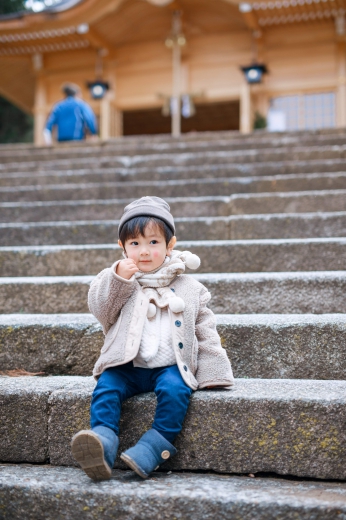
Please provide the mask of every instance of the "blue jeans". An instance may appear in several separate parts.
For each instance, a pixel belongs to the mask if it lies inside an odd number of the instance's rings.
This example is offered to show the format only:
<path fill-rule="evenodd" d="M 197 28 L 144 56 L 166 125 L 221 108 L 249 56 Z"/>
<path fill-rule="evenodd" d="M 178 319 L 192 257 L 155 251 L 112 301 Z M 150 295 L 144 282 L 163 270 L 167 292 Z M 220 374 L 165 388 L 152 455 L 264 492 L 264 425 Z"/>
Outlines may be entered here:
<path fill-rule="evenodd" d="M 112 429 L 118 436 L 121 407 L 123 401 L 137 394 L 154 391 L 157 398 L 157 406 L 154 420 L 152 427 L 167 440 L 172 443 L 182 428 L 192 391 L 186 384 L 182 378 L 177 365 L 149 369 L 138 367 L 134 367 L 132 361 L 126 364 L 109 368 L 102 373 L 93 392 L 91 404 L 91 428 L 98 426 L 105 426 Z"/>

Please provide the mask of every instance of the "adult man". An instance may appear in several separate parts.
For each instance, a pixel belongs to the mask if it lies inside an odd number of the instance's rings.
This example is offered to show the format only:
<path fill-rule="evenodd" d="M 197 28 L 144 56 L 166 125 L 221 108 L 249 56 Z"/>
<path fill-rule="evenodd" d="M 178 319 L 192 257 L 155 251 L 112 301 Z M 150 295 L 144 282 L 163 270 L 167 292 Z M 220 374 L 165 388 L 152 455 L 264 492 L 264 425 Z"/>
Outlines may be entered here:
<path fill-rule="evenodd" d="M 58 142 L 76 140 L 84 140 L 86 128 L 95 136 L 97 132 L 97 127 L 96 118 L 90 106 L 77 96 L 81 92 L 77 85 L 71 83 L 67 83 L 62 86 L 62 91 L 65 95 L 65 99 L 59 102 L 54 106 L 52 111 L 48 118 L 44 132 L 44 138 L 47 145 L 52 144 L 52 127 L 57 126 L 57 138 Z"/>

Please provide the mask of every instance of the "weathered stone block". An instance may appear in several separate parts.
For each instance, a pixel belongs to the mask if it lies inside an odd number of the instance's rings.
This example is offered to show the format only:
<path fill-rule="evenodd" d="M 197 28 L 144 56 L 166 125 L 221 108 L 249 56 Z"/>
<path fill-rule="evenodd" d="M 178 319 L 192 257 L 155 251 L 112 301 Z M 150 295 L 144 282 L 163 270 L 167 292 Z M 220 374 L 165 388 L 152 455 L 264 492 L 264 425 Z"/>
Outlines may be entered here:
<path fill-rule="evenodd" d="M 62 244 L 66 245 L 105 244 L 116 243 L 119 220 L 86 220 L 84 221 L 74 221 L 40 222 L 0 224 L 0 246 L 37 246 L 41 244 L 50 245 Z M 229 238 L 229 224 L 228 217 L 208 217 L 186 218 L 175 218 L 176 233 L 180 240 L 225 240 Z M 0 254 L 1 270 L 4 276 L 18 276 L 11 269 L 10 259 L 3 248 Z"/>
<path fill-rule="evenodd" d="M 208 288 L 212 296 L 210 307 L 214 313 L 225 314 L 297 314 L 312 313 L 316 314 L 331 313 L 344 313 L 346 309 L 344 294 L 346 289 L 346 271 L 325 271 L 323 272 L 264 273 L 206 274 L 192 275 Z"/>
<path fill-rule="evenodd" d="M 346 331 L 345 318 L 344 314 L 302 315 L 254 315 L 217 315 L 218 329 L 223 346 L 226 350 L 231 361 L 235 377 L 243 377 L 272 379 L 291 379 L 346 380 Z"/>
<path fill-rule="evenodd" d="M 11 370 L 19 367 L 31 372 L 43 372 L 47 374 L 90 375 L 95 362 L 98 357 L 104 341 L 104 335 L 100 324 L 91 314 L 69 314 L 57 315 L 47 314 L 35 315 L 15 314 L 13 315 L 0 315 L 0 365 L 3 370 Z"/>
<path fill-rule="evenodd" d="M 137 198 L 147 195 L 163 197 L 185 197 L 187 189 L 190 197 L 226 195 L 241 193 L 282 192 L 296 192 L 308 190 L 346 189 L 346 174 L 342 172 L 325 174 L 315 174 L 281 175 L 262 177 L 248 177 L 246 182 L 240 177 L 201 178 L 165 181 L 115 181 L 112 172 L 103 172 L 95 173 L 91 170 L 83 175 L 67 175 L 62 172 L 54 176 L 38 177 L 16 177 L 0 179 L 0 202 L 14 201 L 83 200 L 118 198 Z"/>
<path fill-rule="evenodd" d="M 7 462 L 28 462 L 41 463 L 47 461 L 49 455 L 48 442 L 48 398 L 51 393 L 64 385 L 68 386 L 74 384 L 74 378 L 54 377 L 45 378 L 37 377 L 26 377 L 12 378 L 0 376 L 0 407 L 1 411 L 0 432 L 0 460 Z"/>
<path fill-rule="evenodd" d="M 191 274 L 208 288 L 212 296 L 210 307 L 214 313 L 227 314 L 245 314 L 260 313 L 264 314 L 337 313 L 346 313 L 346 305 L 344 296 L 346 288 L 346 271 L 325 271 L 321 272 L 272 273 L 251 273 Z M 67 276 L 65 277 L 5 277 L 0 280 L 0 313 L 88 313 L 87 296 L 92 276 Z"/>
<path fill-rule="evenodd" d="M 20 222 L 25 221 L 30 222 L 49 221 L 97 220 L 101 219 L 105 220 L 120 219 L 123 212 L 123 208 L 133 199 L 100 199 L 94 198 L 91 200 L 44 201 L 32 202 L 6 202 L 0 203 L 1 222 Z M 230 213 L 230 197 L 226 196 L 217 196 L 209 197 L 185 197 L 165 198 L 170 206 L 172 214 L 184 217 L 223 216 L 228 216 Z"/>
<path fill-rule="evenodd" d="M 175 442 L 179 454 L 163 466 L 168 469 L 183 470 L 211 470 L 228 473 L 272 472 L 306 477 L 346 479 L 346 434 L 344 426 L 346 410 L 346 383 L 342 381 L 250 380 L 237 380 L 234 390 L 228 391 L 202 391 L 194 393 L 182 431 Z M 82 428 L 88 427 L 90 395 L 93 385 L 90 380 L 83 388 L 57 391 L 50 398 L 49 446 L 51 463 L 57 465 L 74 465 L 70 450 L 70 442 L 72 435 Z M 153 394 L 143 394 L 125 401 L 120 428 L 120 452 L 134 444 L 151 424 L 155 409 L 155 399 Z"/>
<path fill-rule="evenodd" d="M 346 267 L 346 238 L 306 239 L 263 240 L 214 240 L 179 241 L 177 250 L 188 250 L 198 255 L 201 259 L 201 265 L 198 270 L 199 273 L 212 273 L 310 271 L 341 270 Z M 122 258 L 122 250 L 116 243 L 99 245 L 25 246 L 0 248 L 0 263 L 2 276 L 77 276 L 81 273 L 88 275 L 95 275 L 107 266 Z M 116 228 L 112 230 L 114 236 Z"/>
<path fill-rule="evenodd" d="M 223 346 L 232 362 L 233 370 L 236 377 L 314 379 L 344 380 L 346 372 L 346 331 L 344 315 L 274 315 L 217 315 L 217 326 Z M 104 341 L 104 337 L 101 327 L 96 318 L 89 314 L 36 315 L 16 314 L 12 315 L 0 315 L 0 365 L 4 371 L 19 367 L 34 372 L 42 371 L 48 374 L 90 375 Z"/>
<path fill-rule="evenodd" d="M 288 213 L 253 215 L 231 216 L 229 218 L 230 234 L 229 238 L 237 240 L 244 239 L 273 239 L 296 238 L 338 237 L 345 236 L 346 232 L 346 212 L 319 212 L 317 213 Z"/>
<path fill-rule="evenodd" d="M 321 191 L 278 193 L 270 193 L 235 195 L 231 196 L 231 209 L 230 214 L 236 215 L 253 214 L 288 213 L 299 213 L 325 211 L 325 212 L 336 211 L 346 211 L 346 190 L 321 190 Z"/>
<path fill-rule="evenodd" d="M 90 283 L 94 277 L 91 276 L 80 276 L 76 277 L 46 277 L 0 278 L 0 313 L 88 313 L 87 296 Z"/>
<path fill-rule="evenodd" d="M 346 515 L 346 488 L 344 483 L 300 482 L 278 479 L 251 478 L 205 474 L 179 474 L 155 473 L 151 479 L 144 481 L 132 472 L 114 471 L 111 480 L 95 483 L 79 470 L 75 468 L 61 468 L 46 466 L 12 466 L 0 465 L 0 516 L 5 520 L 72 520 L 81 517 L 87 520 L 98 518 L 106 520 L 122 519 L 131 520 L 144 520 L 150 518 L 161 520 L 175 519 L 208 520 L 228 520 L 232 519 L 251 520 L 297 520 L 343 520 Z"/>

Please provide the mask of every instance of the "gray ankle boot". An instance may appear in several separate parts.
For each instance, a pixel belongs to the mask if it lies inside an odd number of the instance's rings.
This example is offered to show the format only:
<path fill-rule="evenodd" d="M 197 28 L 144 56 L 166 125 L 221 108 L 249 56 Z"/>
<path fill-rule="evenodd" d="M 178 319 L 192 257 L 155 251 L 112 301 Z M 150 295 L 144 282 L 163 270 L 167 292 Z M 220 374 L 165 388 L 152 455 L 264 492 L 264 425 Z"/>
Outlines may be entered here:
<path fill-rule="evenodd" d="M 83 430 L 77 433 L 72 439 L 71 445 L 72 455 L 87 475 L 94 480 L 104 480 L 111 478 L 111 471 L 113 467 L 116 456 L 119 443 L 119 439 L 112 429 L 102 426 L 98 426 L 90 430 Z"/>
<path fill-rule="evenodd" d="M 176 448 L 159 433 L 155 430 L 151 429 L 144 434 L 135 446 L 122 453 L 120 457 L 127 465 L 143 478 L 147 478 L 151 472 L 158 468 L 160 464 L 164 462 L 169 458 L 177 453 Z"/>

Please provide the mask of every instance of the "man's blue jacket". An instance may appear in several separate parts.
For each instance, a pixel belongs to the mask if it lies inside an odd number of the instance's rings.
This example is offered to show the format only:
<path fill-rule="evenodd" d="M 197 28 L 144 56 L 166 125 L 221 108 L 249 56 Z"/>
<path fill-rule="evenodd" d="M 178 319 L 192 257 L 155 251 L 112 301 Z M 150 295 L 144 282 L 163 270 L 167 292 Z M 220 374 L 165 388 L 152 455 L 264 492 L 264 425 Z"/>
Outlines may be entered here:
<path fill-rule="evenodd" d="M 46 127 L 51 133 L 53 126 L 57 125 L 57 141 L 81 140 L 85 138 L 85 129 L 88 128 L 92 134 L 96 134 L 97 128 L 96 118 L 92 110 L 89 105 L 80 99 L 70 96 L 55 105 L 46 123 Z"/>

